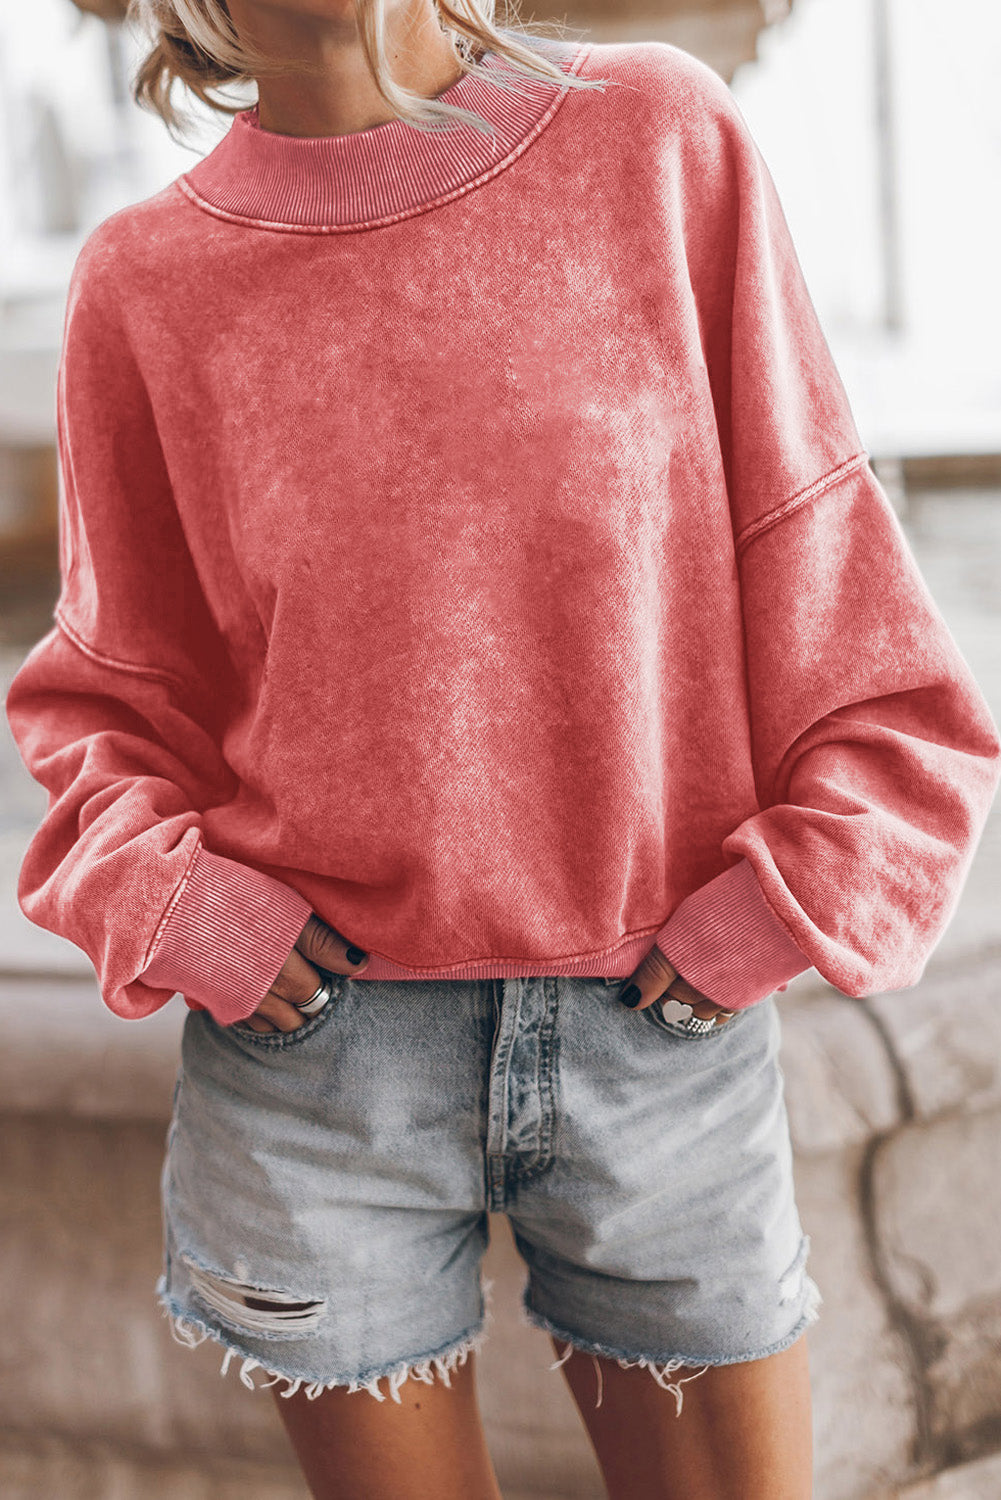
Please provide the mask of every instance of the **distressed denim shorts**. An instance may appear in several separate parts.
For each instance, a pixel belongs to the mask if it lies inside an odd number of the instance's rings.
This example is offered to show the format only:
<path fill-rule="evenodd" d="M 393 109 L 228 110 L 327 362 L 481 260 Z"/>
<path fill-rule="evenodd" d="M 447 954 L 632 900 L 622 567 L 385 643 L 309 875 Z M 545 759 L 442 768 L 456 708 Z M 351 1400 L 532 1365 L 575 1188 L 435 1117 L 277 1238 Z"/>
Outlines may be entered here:
<path fill-rule="evenodd" d="M 333 976 L 333 999 L 292 1033 L 257 1033 L 244 1025 L 221 1026 L 204 1010 L 187 1013 L 161 1180 L 165 1259 L 155 1292 L 175 1338 L 191 1347 L 210 1337 L 225 1348 L 221 1374 L 238 1355 L 245 1386 L 254 1368 L 312 1397 L 335 1385 L 398 1401 L 406 1378 L 445 1381 L 487 1334 L 489 1285 L 480 1275 L 491 1213 L 506 1213 L 527 1272 L 522 1316 L 566 1344 L 556 1368 L 576 1349 L 644 1368 L 682 1404 L 681 1382 L 718 1365 L 759 1359 L 787 1348 L 817 1318 L 821 1295 L 805 1269 L 809 1250 L 795 1204 L 791 1149 L 779 1062 L 780 1020 L 773 996 L 702 1035 L 687 1034 L 669 1015 L 675 1002 L 629 1011 L 617 999 L 622 980 L 580 976 L 389 981 Z"/>

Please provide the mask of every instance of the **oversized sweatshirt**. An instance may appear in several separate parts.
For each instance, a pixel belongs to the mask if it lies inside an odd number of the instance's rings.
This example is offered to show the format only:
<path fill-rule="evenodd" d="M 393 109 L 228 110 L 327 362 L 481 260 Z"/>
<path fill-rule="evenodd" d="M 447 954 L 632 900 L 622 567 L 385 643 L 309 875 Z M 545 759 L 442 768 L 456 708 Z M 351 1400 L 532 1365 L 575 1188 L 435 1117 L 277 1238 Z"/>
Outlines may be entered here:
<path fill-rule="evenodd" d="M 6 715 L 26 767 L 50 795 L 19 872 L 18 901 L 27 918 L 76 944 L 93 962 L 105 1004 L 124 1019 L 149 1015 L 176 995 L 226 1025 L 256 1009 L 313 913 L 372 957 L 360 980 L 630 974 L 655 944 L 699 991 L 730 1009 L 758 1003 L 810 967 L 850 997 L 914 985 L 954 910 L 999 778 L 999 736 L 984 699 L 928 590 L 858 434 L 766 164 L 730 91 L 708 66 L 668 43 L 534 42 L 566 72 L 604 81 L 600 92 L 514 78 L 498 53 L 441 95 L 490 124 L 428 133 L 396 119 L 350 135 L 305 139 L 262 129 L 255 108 L 237 113 L 217 146 L 160 192 L 111 214 L 89 234 L 72 269 L 57 386 L 61 588 L 52 628 L 28 653 L 9 688 Z"/>

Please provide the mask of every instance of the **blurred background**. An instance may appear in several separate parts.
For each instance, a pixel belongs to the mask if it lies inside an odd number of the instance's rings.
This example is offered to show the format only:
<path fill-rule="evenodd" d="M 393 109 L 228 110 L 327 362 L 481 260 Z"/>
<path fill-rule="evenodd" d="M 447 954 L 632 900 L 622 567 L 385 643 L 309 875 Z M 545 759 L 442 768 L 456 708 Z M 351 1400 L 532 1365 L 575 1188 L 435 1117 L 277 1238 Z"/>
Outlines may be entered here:
<path fill-rule="evenodd" d="M 1001 297 L 997 269 L 1001 222 L 1001 8 L 986 0 L 576 0 L 544 0 L 520 14 L 601 41 L 661 38 L 700 56 L 730 84 L 774 175 L 805 273 L 866 445 L 940 607 L 1001 720 Z M 1000 1500 L 1001 1482 L 1001 811 L 994 811 L 951 926 L 917 987 L 856 1002 L 807 974 L 782 996 L 783 1054 L 800 1208 L 825 1306 L 809 1335 L 819 1500 Z M 307 1493 L 269 1395 L 248 1393 L 213 1342 L 190 1352 L 175 1345 L 152 1292 L 161 1263 L 158 1183 L 185 1007 L 180 998 L 138 1025 L 106 1010 L 84 954 L 25 920 L 15 902 L 17 869 L 46 797 L 25 772 L 4 720 L 0 735 L 0 1197 L 3 1203 L 0 1490 L 7 1497 L 305 1500 Z M 177 92 L 174 99 L 199 122 L 187 148 L 129 101 L 129 81 L 144 48 L 113 0 L 7 0 L 0 12 L 0 677 L 5 688 L 28 648 L 49 629 L 58 588 L 55 381 L 68 275 L 84 238 L 108 213 L 159 190 L 214 146 L 230 121 Z M 521 1266 L 499 1215 L 484 1274 L 494 1279 L 494 1315 L 478 1378 L 490 1444 L 507 1500 L 603 1497 L 598 1471 L 546 1337 L 519 1319 Z M 229 88 L 226 98 L 250 105 L 255 94 Z"/>

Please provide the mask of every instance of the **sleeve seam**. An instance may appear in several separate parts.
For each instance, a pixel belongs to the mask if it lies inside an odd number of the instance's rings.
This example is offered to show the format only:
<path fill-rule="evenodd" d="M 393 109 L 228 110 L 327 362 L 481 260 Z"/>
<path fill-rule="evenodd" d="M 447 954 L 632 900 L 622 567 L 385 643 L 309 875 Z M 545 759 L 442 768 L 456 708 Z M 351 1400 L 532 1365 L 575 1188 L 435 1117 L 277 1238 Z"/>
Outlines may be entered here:
<path fill-rule="evenodd" d="M 756 538 L 783 520 L 806 503 L 833 487 L 849 474 L 868 463 L 869 455 L 867 450 L 861 450 L 826 473 L 771 511 L 745 526 L 735 539 L 735 550 L 738 555 Z"/>
<path fill-rule="evenodd" d="M 764 904 L 771 917 L 784 933 L 791 944 L 810 962 L 803 950 L 800 943 L 790 930 L 786 921 L 776 910 L 768 898 L 759 874 L 756 868 L 748 859 Z"/>
<path fill-rule="evenodd" d="M 200 835 L 197 840 L 192 854 L 177 886 L 171 896 L 159 920 L 144 958 L 141 973 L 152 963 L 169 921 L 182 896 L 189 885 L 195 864 L 204 846 Z"/>
<path fill-rule="evenodd" d="M 129 662 L 112 656 L 93 646 L 78 633 L 57 605 L 54 610 L 54 618 L 58 626 L 76 648 L 97 663 L 131 675 L 163 683 L 183 692 L 186 686 L 182 679 L 163 669 L 144 664 Z"/>

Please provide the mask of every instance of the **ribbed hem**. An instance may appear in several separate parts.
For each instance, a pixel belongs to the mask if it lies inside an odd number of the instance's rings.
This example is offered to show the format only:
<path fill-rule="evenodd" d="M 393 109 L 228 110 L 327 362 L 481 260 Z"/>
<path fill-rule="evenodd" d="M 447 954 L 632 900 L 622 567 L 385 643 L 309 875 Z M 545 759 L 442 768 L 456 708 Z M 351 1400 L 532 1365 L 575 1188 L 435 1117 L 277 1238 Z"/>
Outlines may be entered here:
<path fill-rule="evenodd" d="M 332 136 L 306 137 L 282 134 L 260 127 L 258 106 L 236 113 L 225 136 L 195 167 L 177 179 L 178 186 L 202 206 L 255 226 L 323 230 L 366 227 L 438 204 L 495 170 L 546 125 L 568 92 L 557 83 L 530 77 L 499 54 L 487 52 L 479 63 L 488 75 L 466 74 L 436 98 L 438 102 L 469 110 L 489 122 L 493 135 L 474 125 L 450 122 L 447 128 L 426 131 L 397 118 L 360 131 Z M 520 38 L 566 73 L 578 73 L 593 44 L 538 37 Z"/>
<path fill-rule="evenodd" d="M 297 891 L 260 871 L 198 847 L 188 878 L 165 924 L 150 962 L 138 977 L 151 986 L 182 992 L 190 1008 L 207 1010 L 223 1026 L 250 1016 L 268 992 L 312 913 L 312 906 Z"/>
<path fill-rule="evenodd" d="M 651 932 L 630 937 L 616 947 L 578 955 L 569 955 L 554 959 L 487 958 L 431 968 L 410 968 L 373 952 L 363 970 L 356 976 L 358 980 L 425 980 L 430 979 L 461 980 L 510 977 L 553 976 L 625 977 L 632 974 L 652 948 L 653 936 Z"/>
<path fill-rule="evenodd" d="M 745 858 L 685 898 L 655 937 L 655 943 L 682 977 L 713 1002 L 728 1009 L 740 1010 L 758 1002 L 813 965 L 795 944 L 767 904 L 752 864 Z"/>

